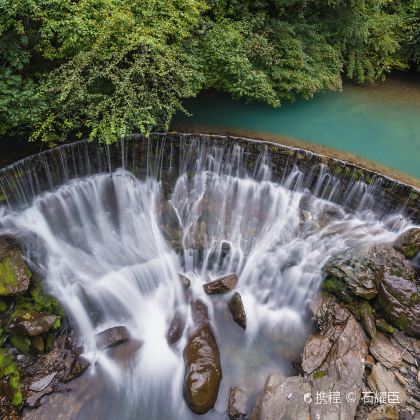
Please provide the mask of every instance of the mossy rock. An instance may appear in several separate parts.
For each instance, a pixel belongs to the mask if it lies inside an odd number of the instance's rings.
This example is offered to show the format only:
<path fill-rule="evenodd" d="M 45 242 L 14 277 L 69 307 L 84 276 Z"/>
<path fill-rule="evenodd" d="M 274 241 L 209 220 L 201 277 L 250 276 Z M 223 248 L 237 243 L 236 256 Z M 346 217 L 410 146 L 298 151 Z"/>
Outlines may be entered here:
<path fill-rule="evenodd" d="M 15 241 L 9 237 L 1 236 L 0 239 L 0 296 L 16 296 L 25 293 L 29 288 L 31 277 L 31 273 L 29 270 Z"/>
<path fill-rule="evenodd" d="M 406 258 L 411 258 L 417 255 L 420 251 L 420 228 L 413 228 L 408 230 L 399 236 L 396 240 L 393 245 L 395 249 L 403 254 Z"/>

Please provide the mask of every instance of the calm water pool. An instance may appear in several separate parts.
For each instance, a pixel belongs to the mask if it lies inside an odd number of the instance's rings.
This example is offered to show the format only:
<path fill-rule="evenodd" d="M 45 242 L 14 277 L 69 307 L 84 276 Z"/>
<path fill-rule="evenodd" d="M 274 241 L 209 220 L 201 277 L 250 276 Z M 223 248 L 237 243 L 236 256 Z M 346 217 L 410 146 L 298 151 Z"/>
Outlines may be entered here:
<path fill-rule="evenodd" d="M 177 115 L 174 126 L 205 126 L 242 129 L 284 135 L 344 151 L 420 178 L 420 81 L 389 80 L 374 87 L 363 87 L 345 86 L 342 93 L 323 93 L 308 101 L 299 100 L 294 103 L 288 103 L 276 109 L 260 104 L 247 104 L 229 99 L 227 95 L 216 93 L 206 93 L 186 103 L 186 108 L 193 116 Z"/>

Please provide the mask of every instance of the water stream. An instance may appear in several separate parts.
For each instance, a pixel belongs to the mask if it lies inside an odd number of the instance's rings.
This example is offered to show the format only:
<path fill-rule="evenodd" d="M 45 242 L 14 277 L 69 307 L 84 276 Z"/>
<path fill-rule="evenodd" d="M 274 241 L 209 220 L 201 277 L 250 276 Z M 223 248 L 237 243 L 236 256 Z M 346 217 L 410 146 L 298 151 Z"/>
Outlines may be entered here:
<path fill-rule="evenodd" d="M 378 184 L 358 181 L 350 186 L 345 198 L 339 204 L 334 199 L 343 187 L 340 177 L 334 177 L 321 165 L 315 179 L 293 165 L 278 180 L 273 171 L 273 157 L 269 148 L 262 147 L 256 159 L 242 144 L 218 143 L 198 138 L 178 145 L 166 140 L 141 140 L 141 152 L 124 142 L 112 149 L 92 145 L 82 142 L 56 149 L 15 164 L 0 172 L 0 189 L 7 200 L 0 210 L 0 231 L 16 234 L 25 246 L 27 261 L 44 278 L 47 289 L 60 300 L 93 367 L 72 385 L 72 393 L 51 395 L 37 411 L 27 413 L 28 418 L 58 418 L 58 412 L 66 418 L 137 419 L 193 419 L 198 417 L 190 412 L 182 397 L 185 366 L 183 352 L 187 339 L 188 326 L 192 323 L 189 305 L 179 281 L 179 272 L 192 279 L 191 296 L 202 299 L 208 306 L 212 324 L 221 351 L 223 378 L 216 406 L 203 419 L 225 419 L 230 386 L 241 386 L 249 393 L 251 405 L 270 371 L 294 374 L 291 361 L 297 360 L 312 326 L 307 306 L 318 290 L 323 277 L 322 268 L 329 257 L 342 250 L 372 242 L 388 242 L 413 224 L 401 211 L 377 212 L 375 206 Z M 205 282 L 228 273 L 237 273 L 240 279 L 236 290 L 242 295 L 248 322 L 246 332 L 236 325 L 227 309 L 228 295 L 206 296 L 202 287 Z M 94 334 L 116 325 L 126 325 L 132 337 L 128 344 L 102 351 L 96 348 Z M 186 319 L 187 326 L 181 339 L 171 347 L 166 340 L 168 326 L 176 312 Z"/>

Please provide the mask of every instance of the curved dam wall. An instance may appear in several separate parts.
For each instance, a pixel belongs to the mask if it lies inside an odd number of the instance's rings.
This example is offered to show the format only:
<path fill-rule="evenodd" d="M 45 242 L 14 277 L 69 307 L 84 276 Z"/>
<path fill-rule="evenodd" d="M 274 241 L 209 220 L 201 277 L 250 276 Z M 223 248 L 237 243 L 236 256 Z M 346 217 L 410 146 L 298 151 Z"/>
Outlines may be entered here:
<path fill-rule="evenodd" d="M 263 175 L 252 173 L 259 159 L 266 159 L 268 165 L 271 169 L 271 180 L 280 183 L 287 183 L 288 188 L 298 190 L 309 190 L 315 195 L 340 204 L 348 211 L 372 210 L 380 217 L 399 212 L 412 219 L 413 223 L 420 223 L 420 190 L 378 173 L 363 168 L 355 164 L 304 150 L 267 141 L 249 139 L 241 137 L 199 134 L 169 133 L 156 133 L 147 137 L 135 135 L 111 145 L 105 145 L 94 142 L 81 141 L 60 146 L 16 162 L 0 170 L 0 205 L 4 204 L 11 208 L 27 206 L 34 197 L 45 191 L 51 190 L 75 178 L 106 172 L 112 172 L 119 168 L 125 169 L 142 179 L 154 174 L 162 181 L 164 192 L 169 194 L 174 182 L 181 173 L 195 172 L 192 156 L 201 154 L 204 148 L 217 147 L 220 153 L 230 157 L 236 153 L 241 163 L 246 162 L 247 173 L 231 172 L 238 176 L 252 176 L 258 178 Z M 189 159 L 183 159 L 188 155 Z"/>

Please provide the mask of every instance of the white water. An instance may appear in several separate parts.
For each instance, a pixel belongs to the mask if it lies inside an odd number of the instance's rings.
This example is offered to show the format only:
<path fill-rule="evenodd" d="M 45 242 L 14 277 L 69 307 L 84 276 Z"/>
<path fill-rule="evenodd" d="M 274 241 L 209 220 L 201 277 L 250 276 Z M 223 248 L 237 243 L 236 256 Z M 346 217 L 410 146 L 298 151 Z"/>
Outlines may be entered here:
<path fill-rule="evenodd" d="M 182 392 L 184 369 L 183 352 L 186 342 L 186 327 L 183 338 L 171 348 L 166 341 L 167 327 L 176 310 L 190 320 L 189 308 L 178 280 L 181 271 L 191 278 L 193 295 L 204 300 L 208 306 L 222 357 L 223 379 L 215 409 L 202 418 L 207 419 L 225 419 L 229 386 L 243 386 L 252 396 L 258 392 L 268 373 L 277 370 L 292 374 L 290 361 L 296 359 L 311 328 L 307 313 L 307 305 L 319 288 L 322 278 L 322 267 L 330 257 L 341 250 L 366 243 L 392 241 L 398 233 L 410 227 L 410 222 L 397 215 L 380 220 L 369 210 L 372 199 L 359 184 L 352 193 L 365 193 L 355 214 L 346 213 L 341 207 L 312 195 L 305 221 L 298 205 L 305 191 L 299 187 L 303 174 L 293 170 L 281 185 L 272 182 L 268 154 L 262 154 L 252 174 L 243 166 L 243 149 L 216 147 L 209 149 L 203 148 L 196 158 L 193 173 L 181 170 L 168 203 L 164 199 L 160 182 L 153 176 L 141 181 L 125 169 L 70 180 L 56 190 L 36 197 L 30 206 L 22 210 L 3 210 L 0 216 L 2 230 L 16 232 L 24 239 L 28 249 L 28 260 L 43 276 L 48 289 L 60 300 L 78 333 L 85 352 L 94 365 L 78 382 L 81 388 L 69 394 L 51 396 L 51 401 L 59 402 L 58 412 L 64 409 L 67 400 L 74 401 L 67 418 L 92 418 L 92 410 L 102 419 L 194 419 L 183 401 Z M 234 323 L 226 309 L 228 296 L 208 298 L 201 287 L 204 282 L 230 272 L 236 272 L 240 279 L 237 289 L 243 297 L 248 323 L 245 333 Z M 94 338 L 95 333 L 116 325 L 127 325 L 135 343 L 108 351 L 97 351 Z M 168 207 L 182 230 L 182 252 L 178 255 L 165 239 L 162 226 Z M 223 243 L 230 245 L 230 252 L 221 259 Z M 182 162 L 191 164 L 191 159 L 186 152 Z M 52 402 L 42 406 L 51 413 Z M 326 221 L 326 211 L 335 217 Z"/>

